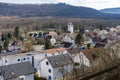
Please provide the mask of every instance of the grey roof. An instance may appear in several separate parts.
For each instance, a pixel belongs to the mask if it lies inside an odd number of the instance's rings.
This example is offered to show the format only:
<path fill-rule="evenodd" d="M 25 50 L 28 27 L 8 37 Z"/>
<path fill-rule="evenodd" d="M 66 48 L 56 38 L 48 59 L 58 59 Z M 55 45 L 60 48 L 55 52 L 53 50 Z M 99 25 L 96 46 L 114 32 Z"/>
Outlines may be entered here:
<path fill-rule="evenodd" d="M 1 66 L 0 69 L 1 74 L 3 74 L 4 79 L 10 79 L 15 78 L 19 76 L 30 74 L 34 73 L 35 72 L 34 69 L 29 61 L 25 62 L 19 63 L 7 65 L 5 66 Z"/>
<path fill-rule="evenodd" d="M 9 55 L 20 54 L 21 52 L 19 49 L 18 51 L 10 52 L 1 52 L 0 56 L 5 56 Z"/>
<path fill-rule="evenodd" d="M 70 55 L 68 54 L 63 54 L 59 55 L 50 57 L 47 58 L 50 63 L 51 64 L 53 68 L 66 65 L 69 64 L 73 63 L 72 62 L 72 59 Z"/>

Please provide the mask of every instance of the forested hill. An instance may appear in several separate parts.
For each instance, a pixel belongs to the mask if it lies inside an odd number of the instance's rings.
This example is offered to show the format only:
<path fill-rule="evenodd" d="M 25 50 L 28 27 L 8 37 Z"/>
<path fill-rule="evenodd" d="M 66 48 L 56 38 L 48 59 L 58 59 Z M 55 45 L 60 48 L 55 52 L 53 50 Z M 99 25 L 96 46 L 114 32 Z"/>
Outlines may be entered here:
<path fill-rule="evenodd" d="M 15 16 L 26 17 L 37 16 L 42 17 L 40 16 L 44 17 L 43 16 L 60 17 L 75 17 L 90 18 L 113 18 L 117 19 L 116 18 L 120 19 L 120 15 L 115 15 L 102 13 L 94 9 L 85 7 L 79 7 L 73 6 L 66 4 L 62 3 L 56 4 L 40 4 L 42 5 L 34 4 L 12 4 L 4 3 L 0 3 L 0 15 L 3 16 Z"/>
<path fill-rule="evenodd" d="M 99 10 L 102 12 L 105 13 L 117 14 L 120 14 L 120 7 L 116 8 L 111 8 Z"/>

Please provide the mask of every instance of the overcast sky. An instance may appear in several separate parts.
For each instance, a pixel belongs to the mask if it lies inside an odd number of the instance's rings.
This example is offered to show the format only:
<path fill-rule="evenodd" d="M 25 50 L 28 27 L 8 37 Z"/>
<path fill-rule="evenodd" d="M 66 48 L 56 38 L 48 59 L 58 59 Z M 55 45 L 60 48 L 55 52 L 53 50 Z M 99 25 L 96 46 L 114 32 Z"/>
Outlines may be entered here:
<path fill-rule="evenodd" d="M 51 3 L 57 3 L 62 2 L 60 3 L 65 3 L 77 6 L 81 6 L 90 7 L 96 9 L 100 10 L 98 9 L 109 8 L 116 7 L 120 7 L 120 0 L 0 0 L 0 2 L 11 3 L 17 3 L 24 4 L 28 3 L 32 4 L 36 4 Z"/>

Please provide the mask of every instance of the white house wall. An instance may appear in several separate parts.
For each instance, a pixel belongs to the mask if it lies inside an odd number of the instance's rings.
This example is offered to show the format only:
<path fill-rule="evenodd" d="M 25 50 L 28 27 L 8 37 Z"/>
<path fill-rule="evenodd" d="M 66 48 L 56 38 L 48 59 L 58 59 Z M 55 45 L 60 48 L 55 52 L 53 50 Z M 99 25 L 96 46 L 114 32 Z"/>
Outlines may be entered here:
<path fill-rule="evenodd" d="M 32 65 L 32 56 L 24 56 L 19 58 L 17 55 L 17 57 L 12 57 L 10 58 L 6 56 L 7 57 L 4 57 L 1 59 L 3 62 L 0 66 L 2 65 L 6 65 L 18 63 L 29 61 L 30 61 Z M 19 62 L 18 60 L 19 59 Z M 25 60 L 24 61 L 24 59 L 25 59 Z"/>
<path fill-rule="evenodd" d="M 66 65 L 55 68 L 52 69 L 54 70 L 53 73 L 54 71 L 53 76 L 53 80 L 59 79 L 63 77 L 64 73 L 63 75 L 63 72 L 66 74 L 70 74 L 73 68 L 71 64 L 67 65 Z M 61 70 L 62 68 L 63 70 L 63 71 L 62 73 Z"/>
<path fill-rule="evenodd" d="M 51 76 L 51 80 L 53 80 L 53 69 L 51 65 L 47 59 L 43 60 L 40 64 L 41 64 L 41 76 L 47 78 L 47 80 L 49 76 Z M 47 70 L 51 69 L 51 73 Z M 48 62 L 48 65 L 46 65 L 46 62 Z"/>
<path fill-rule="evenodd" d="M 67 54 L 68 53 L 66 49 L 65 51 L 61 52 L 63 51 L 59 52 L 51 53 L 43 53 L 48 57 L 58 55 L 63 54 Z"/>
<path fill-rule="evenodd" d="M 81 54 L 74 54 L 72 55 L 73 61 L 80 64 L 80 65 L 84 65 L 89 67 L 90 66 L 90 62 L 86 56 L 81 52 L 79 53 Z"/>
<path fill-rule="evenodd" d="M 64 38 L 63 36 L 63 42 L 67 42 L 72 43 L 74 44 L 74 40 L 72 39 L 67 35 L 66 34 Z"/>
<path fill-rule="evenodd" d="M 34 74 L 28 74 L 30 75 L 25 75 L 25 80 L 34 80 Z"/>
<path fill-rule="evenodd" d="M 82 53 L 80 53 L 80 63 L 85 65 L 86 66 L 90 67 L 88 66 L 90 66 L 90 62 L 86 56 Z"/>
<path fill-rule="evenodd" d="M 38 54 L 34 55 L 34 68 L 37 68 L 35 69 L 40 70 L 40 65 L 39 65 L 43 58 L 44 59 L 45 58 L 45 54 Z"/>
<path fill-rule="evenodd" d="M 50 40 L 52 45 L 54 45 L 56 43 L 56 39 L 55 38 L 51 38 Z"/>

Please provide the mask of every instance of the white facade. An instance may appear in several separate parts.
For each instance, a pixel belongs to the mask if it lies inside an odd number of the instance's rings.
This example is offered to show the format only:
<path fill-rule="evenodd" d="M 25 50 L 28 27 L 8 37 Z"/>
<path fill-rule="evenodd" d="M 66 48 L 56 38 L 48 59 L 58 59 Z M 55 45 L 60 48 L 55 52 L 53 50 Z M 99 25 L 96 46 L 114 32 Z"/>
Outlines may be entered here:
<path fill-rule="evenodd" d="M 34 74 L 28 74 L 30 75 L 25 75 L 25 80 L 34 80 Z"/>
<path fill-rule="evenodd" d="M 9 51 L 17 50 L 21 50 L 22 49 L 22 45 L 12 45 L 8 46 L 8 48 Z"/>
<path fill-rule="evenodd" d="M 72 23 L 68 23 L 68 31 L 71 33 L 73 33 L 74 29 L 72 28 L 74 27 Z"/>
<path fill-rule="evenodd" d="M 10 55 L 2 57 L 0 61 L 1 61 L 1 62 L 0 66 L 12 64 L 19 63 L 23 62 L 30 61 L 33 66 L 33 60 L 34 62 L 33 58 L 34 60 L 33 56 L 34 57 L 33 55 L 29 55 L 25 54 L 27 55 L 23 54 L 18 54 L 14 55 Z"/>
<path fill-rule="evenodd" d="M 62 76 L 65 75 L 72 73 L 72 70 L 73 68 L 71 64 L 67 65 L 66 65 L 55 68 L 53 68 L 53 79 L 52 80 L 60 79 L 64 77 Z"/>
<path fill-rule="evenodd" d="M 34 68 L 38 71 L 36 72 L 38 76 L 41 76 L 41 66 L 40 65 L 41 61 L 45 59 L 45 54 L 37 54 L 39 55 L 35 55 L 34 58 Z"/>
<path fill-rule="evenodd" d="M 90 61 L 81 51 L 79 56 L 80 58 L 80 63 L 83 65 L 90 67 L 91 65 Z"/>
<path fill-rule="evenodd" d="M 49 80 L 51 77 L 51 80 L 53 80 L 53 69 L 51 65 L 46 58 L 45 60 L 44 60 L 40 63 L 41 69 L 41 76 L 47 78 L 47 80 Z M 50 70 L 51 70 L 51 71 L 50 72 Z"/>
<path fill-rule="evenodd" d="M 74 44 L 75 44 L 75 42 L 70 36 L 66 35 L 63 37 L 63 42 L 68 42 Z"/>
<path fill-rule="evenodd" d="M 54 52 L 52 53 L 44 52 L 45 56 L 48 57 L 55 56 L 56 55 L 67 54 L 69 52 L 66 50 L 62 51 Z"/>
<path fill-rule="evenodd" d="M 84 65 L 90 67 L 91 65 L 91 64 L 88 58 L 81 52 L 77 54 L 74 54 L 72 55 L 73 61 L 80 64 L 80 65 Z"/>
<path fill-rule="evenodd" d="M 45 56 L 46 55 L 39 52 L 38 53 L 36 52 L 30 52 L 28 53 L 15 54 L 13 55 L 3 56 L 0 60 L 0 66 L 2 66 L 12 64 L 24 62 L 29 61 L 32 65 L 32 66 L 38 70 L 39 69 L 38 66 L 39 68 L 38 62 L 44 58 Z"/>
<path fill-rule="evenodd" d="M 47 78 L 47 80 L 55 80 L 59 79 L 63 77 L 63 75 L 70 73 L 71 73 L 72 69 L 73 69 L 72 64 L 70 64 L 66 65 L 53 68 L 49 61 L 47 59 L 47 58 L 40 63 L 41 67 L 41 76 Z M 62 73 L 62 71 L 63 71 L 63 72 Z"/>
<path fill-rule="evenodd" d="M 50 40 L 52 45 L 54 45 L 56 42 L 56 40 L 53 36 Z"/>

